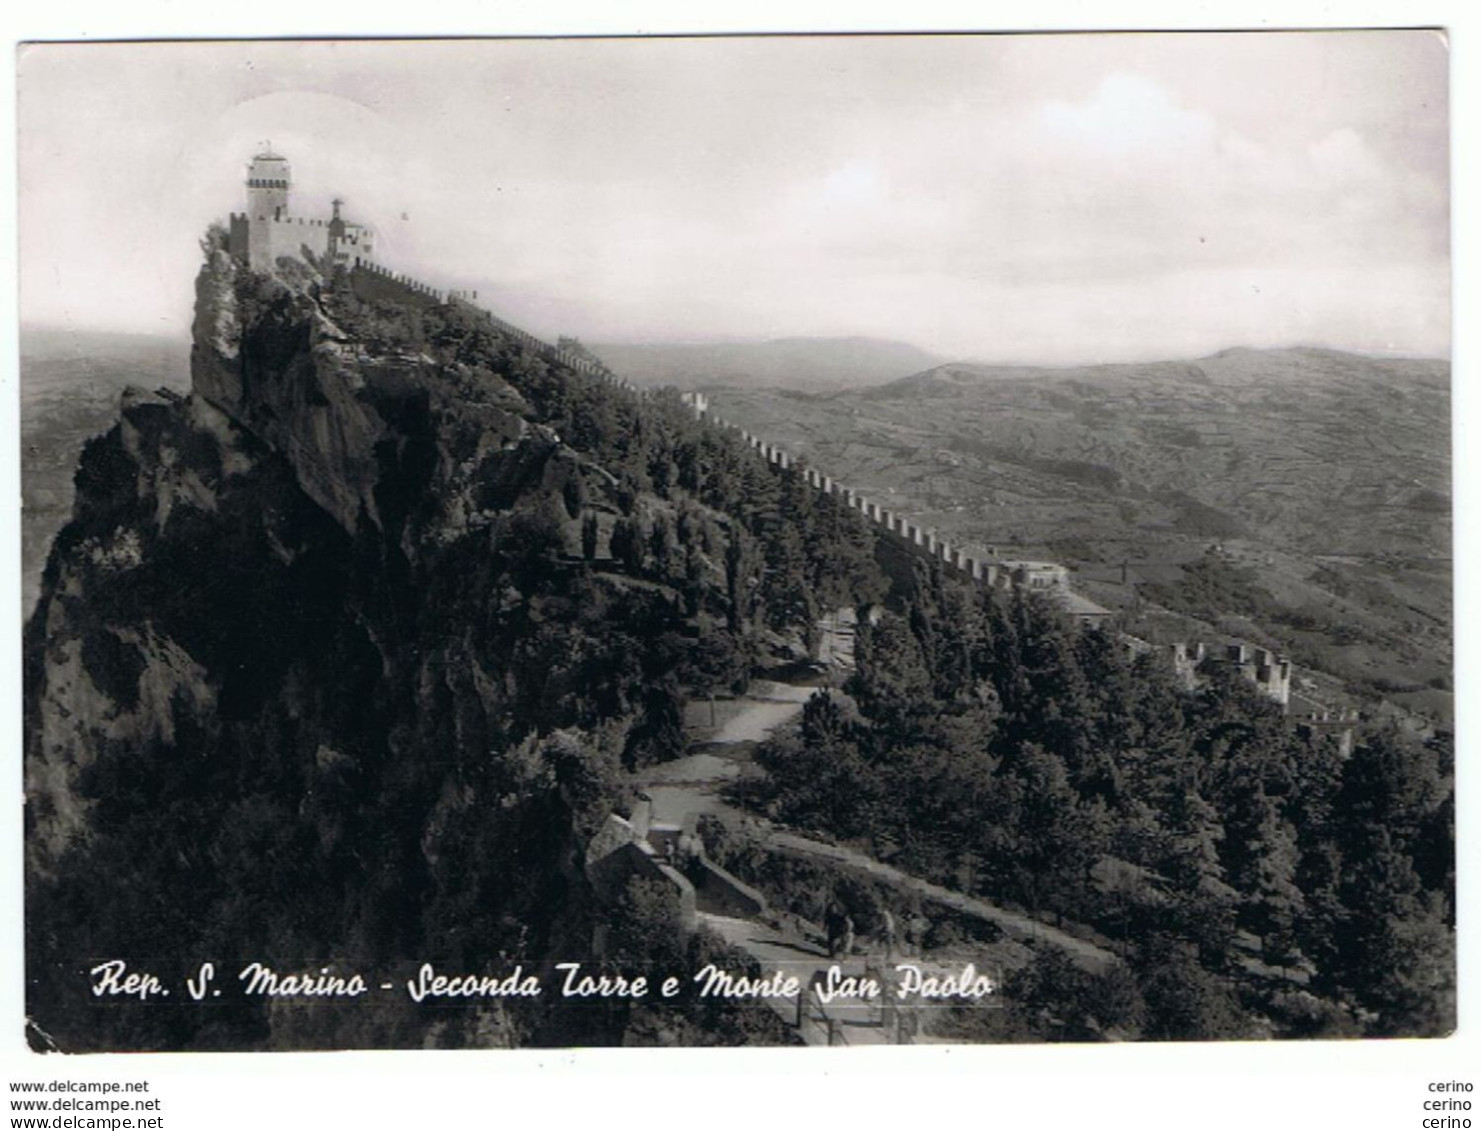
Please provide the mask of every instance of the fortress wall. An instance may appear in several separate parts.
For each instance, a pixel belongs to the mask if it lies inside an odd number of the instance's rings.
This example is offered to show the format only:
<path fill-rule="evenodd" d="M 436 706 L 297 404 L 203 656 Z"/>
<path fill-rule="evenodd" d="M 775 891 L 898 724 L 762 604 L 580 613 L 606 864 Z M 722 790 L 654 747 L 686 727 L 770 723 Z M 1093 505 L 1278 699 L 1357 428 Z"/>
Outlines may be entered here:
<path fill-rule="evenodd" d="M 230 255 L 239 260 L 245 262 L 249 261 L 249 223 L 246 215 L 239 213 L 230 213 L 229 218 L 227 249 Z"/>
<path fill-rule="evenodd" d="M 712 414 L 706 396 L 691 392 L 683 398 L 698 419 L 723 429 L 734 429 L 743 442 L 770 464 L 782 470 L 800 472 L 807 485 L 825 494 L 836 494 L 846 508 L 857 511 L 882 532 L 894 536 L 881 542 L 881 546 L 894 546 L 900 553 L 892 553 L 885 564 L 888 575 L 908 582 L 911 576 L 905 566 L 911 557 L 926 560 L 976 583 L 999 587 L 1030 586 L 1030 580 L 1026 573 L 1020 577 L 1001 570 L 997 562 L 973 556 L 904 516 L 868 499 L 861 492 L 841 484 L 777 446 Z M 1050 580 L 1059 588 L 1069 589 L 1068 578 L 1061 566 Z M 1044 580 L 1036 575 L 1037 588 L 1045 588 Z M 987 552 L 990 558 L 996 552 L 989 548 Z"/>
<path fill-rule="evenodd" d="M 397 275 L 377 266 L 362 263 L 350 272 L 351 287 L 354 294 L 363 301 L 382 301 L 406 303 L 423 308 L 439 305 L 440 301 L 435 292 L 420 287 L 405 276 Z"/>
<path fill-rule="evenodd" d="M 424 307 L 443 305 L 454 306 L 485 321 L 537 356 L 642 396 L 641 392 L 585 357 L 550 344 L 507 322 L 475 303 L 462 292 L 441 290 L 405 274 L 398 274 L 372 261 L 356 259 L 351 275 L 352 286 L 359 297 L 407 302 Z"/>
<path fill-rule="evenodd" d="M 270 270 L 280 257 L 302 258 L 303 249 L 307 248 L 316 260 L 327 257 L 329 237 L 327 225 L 323 222 L 296 217 L 272 218 L 243 218 L 247 228 L 247 260 L 254 270 Z"/>
<path fill-rule="evenodd" d="M 893 535 L 880 543 L 883 553 L 881 563 L 889 577 L 908 582 L 913 578 L 910 561 L 924 557 L 983 585 L 1013 587 L 1030 585 L 1029 570 L 1018 577 L 1000 567 L 1000 563 L 976 558 L 898 513 L 869 500 L 856 490 L 839 484 L 810 466 L 799 466 L 792 455 L 743 429 L 735 428 L 742 441 L 779 469 L 799 471 L 808 485 L 825 494 L 837 494 L 845 507 L 855 510 L 883 532 Z M 1291 668 L 1289 661 L 1264 649 L 1253 655 L 1245 645 L 1230 645 L 1224 653 L 1224 662 L 1235 664 L 1263 692 L 1282 705 L 1289 706 Z M 1168 649 L 1175 672 L 1191 686 L 1197 665 L 1205 658 L 1206 648 L 1201 642 L 1190 649 L 1182 643 Z M 1062 566 L 1052 570 L 1047 588 L 1069 588 L 1068 577 Z M 1350 750 L 1352 722 L 1313 722 L 1314 727 L 1347 728 L 1341 739 Z M 706 419 L 710 406 L 697 394 L 688 402 L 699 420 Z M 708 421 L 717 428 L 735 427 L 712 415 Z"/>
<path fill-rule="evenodd" d="M 289 210 L 288 181 L 248 181 L 258 186 L 250 195 L 248 211 L 229 215 L 228 250 L 257 271 L 270 271 L 281 257 L 303 258 L 304 248 L 316 260 L 328 260 L 332 249 L 338 262 L 362 261 L 373 257 L 374 232 L 366 226 L 340 220 L 294 215 Z M 268 185 L 277 186 L 275 191 L 266 191 Z"/>
<path fill-rule="evenodd" d="M 975 559 L 914 523 L 806 465 L 799 465 L 793 455 L 711 414 L 707 396 L 695 392 L 684 398 L 697 418 L 718 428 L 736 430 L 742 441 L 779 470 L 801 472 L 808 485 L 826 494 L 837 493 L 846 507 L 857 511 L 882 531 L 895 536 L 884 541 L 910 555 L 927 559 L 979 582 L 994 586 L 1003 578 L 996 563 Z M 404 275 L 397 275 L 370 260 L 357 257 L 350 277 L 356 293 L 362 297 L 406 301 L 425 306 L 447 304 L 471 311 L 538 356 L 563 365 L 640 398 L 648 397 L 647 389 L 639 389 L 588 358 L 550 344 L 509 323 L 471 301 L 464 292 L 443 292 Z M 1289 664 L 1274 668 L 1268 682 L 1289 685 Z M 324 230 L 327 251 L 327 230 L 312 224 L 302 225 L 302 231 Z M 284 228 L 300 229 L 298 224 L 283 224 Z"/>

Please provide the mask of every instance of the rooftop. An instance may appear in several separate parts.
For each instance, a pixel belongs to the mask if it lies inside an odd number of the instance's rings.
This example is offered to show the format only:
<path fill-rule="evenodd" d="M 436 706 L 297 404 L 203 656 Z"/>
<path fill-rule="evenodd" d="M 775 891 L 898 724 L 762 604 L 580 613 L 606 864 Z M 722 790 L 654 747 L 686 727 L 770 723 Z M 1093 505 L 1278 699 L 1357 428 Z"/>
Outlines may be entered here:
<path fill-rule="evenodd" d="M 1085 597 L 1070 590 L 1062 590 L 1060 598 L 1061 602 L 1066 611 L 1072 616 L 1094 618 L 1112 616 L 1111 610 L 1099 605 Z"/>

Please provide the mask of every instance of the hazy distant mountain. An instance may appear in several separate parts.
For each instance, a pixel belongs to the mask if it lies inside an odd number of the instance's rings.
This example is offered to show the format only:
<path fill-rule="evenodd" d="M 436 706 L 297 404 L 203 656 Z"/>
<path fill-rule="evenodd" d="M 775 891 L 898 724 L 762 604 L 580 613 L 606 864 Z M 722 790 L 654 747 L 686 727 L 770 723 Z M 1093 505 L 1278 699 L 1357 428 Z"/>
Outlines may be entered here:
<path fill-rule="evenodd" d="M 941 359 L 908 343 L 861 337 L 836 338 L 791 338 L 749 342 L 596 344 L 590 346 L 615 372 L 641 385 L 671 385 L 686 389 L 717 385 L 757 388 L 782 388 L 809 391 L 867 387 L 893 381 L 939 364 Z"/>
<path fill-rule="evenodd" d="M 23 520 L 22 525 L 24 606 L 28 611 L 36 597 L 40 571 L 51 539 L 72 511 L 73 475 L 84 441 L 112 426 L 117 417 L 120 395 L 129 384 L 152 390 L 164 386 L 184 391 L 189 385 L 189 339 L 89 331 L 68 331 L 24 327 L 20 336 L 20 413 Z"/>
<path fill-rule="evenodd" d="M 1211 545 L 1218 545 L 1271 599 L 1256 620 L 1275 642 L 1348 679 L 1420 687 L 1448 676 L 1451 609 L 1449 362 L 1441 360 L 1389 360 L 1320 349 L 1230 350 L 1199 360 L 1054 369 L 947 363 L 875 388 L 814 396 L 762 390 L 716 390 L 709 397 L 716 413 L 783 446 L 884 505 L 918 516 L 956 541 L 995 546 L 1006 556 L 1046 554 L 1078 567 L 1081 584 L 1095 600 L 1134 612 L 1155 612 Z M 1181 608 L 1202 604 L 1202 620 L 1251 618 L 1250 601 L 1206 592 Z M 1424 709 L 1442 709 L 1426 691 Z"/>
<path fill-rule="evenodd" d="M 952 390 L 967 390 L 995 384 L 1024 381 L 1069 384 L 1077 382 L 1108 388 L 1145 386 L 1161 382 L 1227 387 L 1277 387 L 1336 386 L 1358 384 L 1378 378 L 1405 381 L 1413 379 L 1448 380 L 1449 362 L 1440 359 L 1382 358 L 1311 347 L 1260 349 L 1236 347 L 1193 361 L 1169 361 L 1105 364 L 1067 367 L 1044 367 L 953 362 L 900 378 L 877 395 L 910 395 L 928 390 L 931 396 L 952 396 Z"/>

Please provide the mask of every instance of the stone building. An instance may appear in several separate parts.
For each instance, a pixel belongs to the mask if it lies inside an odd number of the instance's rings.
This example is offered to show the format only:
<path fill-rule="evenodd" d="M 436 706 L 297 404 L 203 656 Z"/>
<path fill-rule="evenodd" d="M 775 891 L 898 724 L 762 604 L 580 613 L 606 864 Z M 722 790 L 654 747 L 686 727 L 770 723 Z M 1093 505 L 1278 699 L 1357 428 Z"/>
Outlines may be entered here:
<path fill-rule="evenodd" d="M 1242 643 L 1227 644 L 1223 649 L 1209 648 L 1201 641 L 1190 646 L 1182 643 L 1171 644 L 1169 651 L 1174 670 L 1190 690 L 1197 684 L 1199 667 L 1205 666 L 1228 666 L 1281 706 L 1289 707 L 1291 693 L 1291 665 L 1289 660 L 1264 649 L 1253 649 Z"/>
<path fill-rule="evenodd" d="M 254 156 L 246 172 L 247 211 L 230 215 L 228 247 L 231 253 L 257 271 L 270 270 L 281 257 L 305 258 L 305 251 L 323 266 L 366 266 L 374 260 L 374 236 L 370 227 L 345 220 L 341 215 L 343 200 L 335 199 L 330 218 L 294 216 L 291 205 L 292 177 L 287 159 L 268 148 Z"/>
<path fill-rule="evenodd" d="M 1005 561 L 1000 564 L 1007 572 L 1013 584 L 1033 591 L 1039 591 L 1069 588 L 1068 570 L 1059 563 L 1040 561 Z"/>

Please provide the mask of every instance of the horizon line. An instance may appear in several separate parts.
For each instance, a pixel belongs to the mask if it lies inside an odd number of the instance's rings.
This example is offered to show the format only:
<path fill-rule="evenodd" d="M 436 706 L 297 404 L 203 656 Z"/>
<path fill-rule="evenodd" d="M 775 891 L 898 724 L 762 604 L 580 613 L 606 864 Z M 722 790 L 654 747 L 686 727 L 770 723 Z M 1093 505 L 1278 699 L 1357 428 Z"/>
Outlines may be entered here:
<path fill-rule="evenodd" d="M 756 346 L 790 342 L 829 342 L 862 341 L 909 347 L 939 360 L 922 372 L 952 365 L 968 365 L 989 368 L 1028 368 L 1062 370 L 1101 366 L 1149 365 L 1199 361 L 1237 350 L 1270 353 L 1306 350 L 1339 353 L 1381 361 L 1453 361 L 1453 350 L 1423 352 L 1410 350 L 1384 351 L 1310 341 L 1296 341 L 1275 345 L 1228 344 L 1196 355 L 1150 355 L 1114 360 L 1085 358 L 1077 361 L 1052 361 L 1017 358 L 988 359 L 980 357 L 950 356 L 908 340 L 867 334 L 791 334 L 776 336 L 741 337 L 731 336 L 667 338 L 603 339 L 575 336 L 589 348 L 596 346 L 673 348 L 678 347 Z M 130 329 L 101 325 L 83 326 L 39 320 L 17 322 L 20 339 L 29 334 L 111 335 L 190 343 L 193 337 L 189 327 L 171 331 Z"/>

